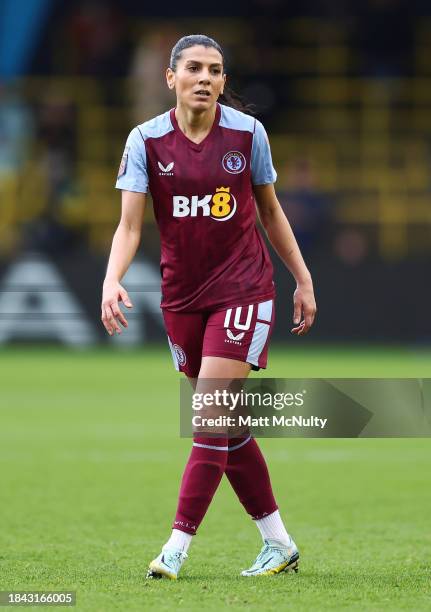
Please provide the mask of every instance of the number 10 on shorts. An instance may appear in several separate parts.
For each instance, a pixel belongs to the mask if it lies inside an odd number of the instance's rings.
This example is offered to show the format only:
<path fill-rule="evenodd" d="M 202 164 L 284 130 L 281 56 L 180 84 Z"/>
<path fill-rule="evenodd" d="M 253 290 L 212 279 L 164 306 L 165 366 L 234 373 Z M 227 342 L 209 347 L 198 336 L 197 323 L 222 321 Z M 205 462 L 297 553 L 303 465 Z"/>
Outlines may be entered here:
<path fill-rule="evenodd" d="M 239 330 L 246 331 L 250 329 L 253 313 L 253 305 L 249 305 L 248 308 L 247 317 L 245 323 L 241 323 L 240 321 L 242 313 L 242 305 L 234 309 L 231 308 L 227 309 L 225 318 L 224 323 L 224 328 L 229 328 L 232 315 L 232 311 L 235 310 L 234 320 L 233 325 L 234 328 Z"/>

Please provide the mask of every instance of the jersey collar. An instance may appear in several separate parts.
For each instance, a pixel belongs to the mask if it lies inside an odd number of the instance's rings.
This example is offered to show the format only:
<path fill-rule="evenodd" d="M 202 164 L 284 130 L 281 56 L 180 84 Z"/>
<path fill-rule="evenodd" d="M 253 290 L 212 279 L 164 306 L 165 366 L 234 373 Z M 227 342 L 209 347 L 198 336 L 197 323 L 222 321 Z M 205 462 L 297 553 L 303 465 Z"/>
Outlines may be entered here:
<path fill-rule="evenodd" d="M 175 108 L 170 110 L 170 119 L 175 131 L 182 137 L 189 147 L 197 151 L 201 151 L 205 144 L 211 137 L 219 125 L 221 114 L 221 108 L 219 103 L 217 101 L 216 106 L 216 111 L 214 121 L 212 126 L 209 132 L 205 138 L 198 144 L 189 139 L 183 132 L 180 128 L 178 124 L 177 120 L 175 116 Z"/>

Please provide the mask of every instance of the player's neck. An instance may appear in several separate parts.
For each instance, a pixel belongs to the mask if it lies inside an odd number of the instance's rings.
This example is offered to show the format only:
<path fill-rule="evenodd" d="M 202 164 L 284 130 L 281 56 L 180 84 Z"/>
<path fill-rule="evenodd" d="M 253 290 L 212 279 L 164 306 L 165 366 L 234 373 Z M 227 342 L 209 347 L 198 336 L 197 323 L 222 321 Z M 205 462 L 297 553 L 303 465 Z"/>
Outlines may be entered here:
<path fill-rule="evenodd" d="M 180 130 L 191 140 L 194 141 L 202 141 L 210 131 L 214 123 L 216 111 L 216 104 L 214 107 L 202 112 L 196 112 L 188 108 L 176 105 L 175 114 Z"/>

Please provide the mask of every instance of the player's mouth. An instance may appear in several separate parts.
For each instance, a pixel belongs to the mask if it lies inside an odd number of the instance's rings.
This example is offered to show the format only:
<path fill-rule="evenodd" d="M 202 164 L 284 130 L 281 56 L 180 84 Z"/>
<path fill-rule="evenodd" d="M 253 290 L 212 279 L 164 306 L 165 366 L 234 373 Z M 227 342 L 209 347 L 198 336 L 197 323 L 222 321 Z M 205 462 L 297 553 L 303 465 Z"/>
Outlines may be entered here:
<path fill-rule="evenodd" d="M 203 90 L 198 90 L 193 93 L 199 97 L 206 98 L 210 96 L 210 92 L 207 90 L 205 90 L 201 89 Z"/>

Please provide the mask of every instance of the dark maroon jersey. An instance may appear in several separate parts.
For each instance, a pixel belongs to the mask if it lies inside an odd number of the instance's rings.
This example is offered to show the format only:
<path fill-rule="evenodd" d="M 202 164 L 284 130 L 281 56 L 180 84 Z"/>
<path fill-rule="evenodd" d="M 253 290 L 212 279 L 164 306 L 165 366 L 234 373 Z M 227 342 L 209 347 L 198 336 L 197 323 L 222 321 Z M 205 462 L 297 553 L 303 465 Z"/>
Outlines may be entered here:
<path fill-rule="evenodd" d="M 207 137 L 199 145 L 193 142 L 180 130 L 173 109 L 134 128 L 128 138 L 121 163 L 116 187 L 125 190 L 151 193 L 161 238 L 162 307 L 174 311 L 190 312 L 216 309 L 266 300 L 274 297 L 273 268 L 265 244 L 256 226 L 256 209 L 252 186 L 275 182 L 276 173 L 273 167 L 268 139 L 262 124 L 254 118 L 224 105 L 217 104 L 215 120 Z"/>

